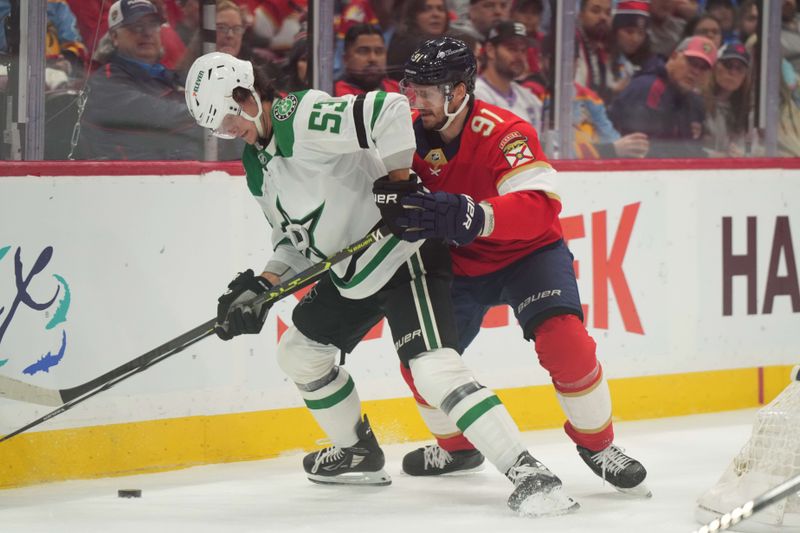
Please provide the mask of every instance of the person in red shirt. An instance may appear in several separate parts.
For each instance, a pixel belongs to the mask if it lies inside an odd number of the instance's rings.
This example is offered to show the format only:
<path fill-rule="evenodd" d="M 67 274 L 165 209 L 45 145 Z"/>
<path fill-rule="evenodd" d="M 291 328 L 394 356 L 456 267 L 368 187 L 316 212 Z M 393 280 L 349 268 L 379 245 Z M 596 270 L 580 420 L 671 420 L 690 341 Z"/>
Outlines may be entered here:
<path fill-rule="evenodd" d="M 457 318 L 459 349 L 462 353 L 478 333 L 484 315 L 493 305 L 511 305 L 526 340 L 533 340 L 540 363 L 549 372 L 567 419 L 564 427 L 586 465 L 620 491 L 648 497 L 650 493 L 644 484 L 646 469 L 614 444 L 610 392 L 595 352 L 596 346 L 583 324 L 583 315 L 571 254 L 564 241 L 558 216 L 562 206 L 555 189 L 556 174 L 542 152 L 535 128 L 511 112 L 472 98 L 477 64 L 470 48 L 461 40 L 445 37 L 425 42 L 407 61 L 401 89 L 419 115 L 414 122 L 417 145 L 412 168 L 430 192 L 399 194 L 400 209 L 385 210 L 384 218 L 403 240 L 443 239 L 455 245 L 450 247 L 454 278 L 451 294 Z M 410 452 L 403 460 L 404 471 L 412 475 L 433 475 L 474 468 L 484 459 L 440 410 L 431 409 L 416 391 L 410 372 L 402 371 L 438 444 Z M 374 190 L 378 194 L 392 191 Z"/>
<path fill-rule="evenodd" d="M 376 26 L 365 24 L 355 24 L 349 28 L 346 34 L 344 44 L 344 64 L 345 70 L 342 78 L 335 83 L 334 92 L 336 97 L 348 94 L 364 94 L 373 90 L 381 90 L 387 92 L 399 92 L 399 86 L 398 82 L 387 77 L 386 72 L 386 65 L 387 51 L 382 33 Z"/>

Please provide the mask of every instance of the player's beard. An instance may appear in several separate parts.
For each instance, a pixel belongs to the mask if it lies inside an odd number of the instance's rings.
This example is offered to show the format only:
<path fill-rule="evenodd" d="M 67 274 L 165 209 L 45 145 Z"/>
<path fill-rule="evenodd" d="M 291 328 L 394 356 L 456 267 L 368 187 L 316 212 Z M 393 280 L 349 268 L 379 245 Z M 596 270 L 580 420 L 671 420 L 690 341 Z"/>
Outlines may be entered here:
<path fill-rule="evenodd" d="M 423 126 L 425 130 L 430 131 L 439 131 L 446 123 L 448 119 L 447 115 L 443 114 L 442 118 L 429 126 L 430 122 L 426 122 L 426 119 L 430 120 L 436 116 L 432 113 L 430 114 L 422 114 Z M 440 110 L 444 111 L 443 106 Z"/>
<path fill-rule="evenodd" d="M 436 131 L 440 131 L 445 125 L 447 123 L 448 117 L 445 115 L 432 129 Z"/>
<path fill-rule="evenodd" d="M 593 40 L 602 42 L 608 39 L 609 35 L 611 29 L 609 24 L 604 23 L 599 23 L 592 26 L 584 29 L 586 36 Z"/>
<path fill-rule="evenodd" d="M 524 71 L 524 64 L 516 65 L 512 62 L 502 61 L 498 61 L 495 65 L 495 69 L 500 76 L 506 79 L 510 80 L 514 80 L 520 77 Z"/>
<path fill-rule="evenodd" d="M 360 86 L 367 91 L 378 89 L 385 75 L 385 70 L 373 66 L 369 66 L 353 76 L 357 79 Z"/>

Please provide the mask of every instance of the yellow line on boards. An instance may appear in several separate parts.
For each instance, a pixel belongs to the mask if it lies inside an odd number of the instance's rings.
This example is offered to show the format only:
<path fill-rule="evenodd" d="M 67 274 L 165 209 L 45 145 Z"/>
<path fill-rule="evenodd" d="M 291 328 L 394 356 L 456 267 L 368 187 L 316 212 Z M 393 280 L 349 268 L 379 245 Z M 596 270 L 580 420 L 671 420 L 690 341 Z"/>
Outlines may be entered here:
<path fill-rule="evenodd" d="M 0 468 L 0 489 L 58 480 L 117 476 L 177 469 L 195 465 L 260 459 L 317 448 L 316 441 L 325 437 L 305 407 L 276 410 L 168 419 L 22 434 L 1 445 L 4 459 Z M 758 369 L 750 368 L 615 379 L 609 380 L 613 400 L 615 421 L 676 416 L 758 407 Z M 522 431 L 561 427 L 564 418 L 552 387 L 548 385 L 496 390 Z M 432 439 L 421 421 L 414 399 L 410 398 L 364 401 L 364 407 L 380 440 L 389 443 Z M 764 400 L 769 403 L 788 383 L 790 366 L 764 367 Z"/>

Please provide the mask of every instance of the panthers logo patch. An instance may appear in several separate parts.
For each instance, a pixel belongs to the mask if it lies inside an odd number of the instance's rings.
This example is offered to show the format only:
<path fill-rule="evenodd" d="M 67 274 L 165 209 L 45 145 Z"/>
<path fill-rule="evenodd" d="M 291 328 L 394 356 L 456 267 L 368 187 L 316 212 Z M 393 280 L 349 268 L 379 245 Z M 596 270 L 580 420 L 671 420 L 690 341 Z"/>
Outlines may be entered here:
<path fill-rule="evenodd" d="M 499 148 L 503 153 L 509 166 L 513 168 L 532 162 L 536 160 L 527 142 L 527 137 L 518 132 L 514 131 L 504 137 L 499 144 Z"/>

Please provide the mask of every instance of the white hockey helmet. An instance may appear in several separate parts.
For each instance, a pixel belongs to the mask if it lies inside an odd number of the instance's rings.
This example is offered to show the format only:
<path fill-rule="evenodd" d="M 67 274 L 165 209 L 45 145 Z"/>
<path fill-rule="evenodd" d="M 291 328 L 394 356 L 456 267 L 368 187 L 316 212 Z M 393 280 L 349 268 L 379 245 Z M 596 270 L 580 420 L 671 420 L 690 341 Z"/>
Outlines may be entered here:
<path fill-rule="evenodd" d="M 224 138 L 234 138 L 225 127 L 225 119 L 229 116 L 242 116 L 255 123 L 260 135 L 264 136 L 263 127 L 260 122 L 262 111 L 260 98 L 254 87 L 254 77 L 252 64 L 222 52 L 212 52 L 197 58 L 192 65 L 187 75 L 185 97 L 189 112 L 200 126 L 213 130 L 214 135 Z M 249 90 L 258 104 L 258 113 L 254 117 L 247 114 L 233 98 L 233 90 L 239 87 Z"/>

